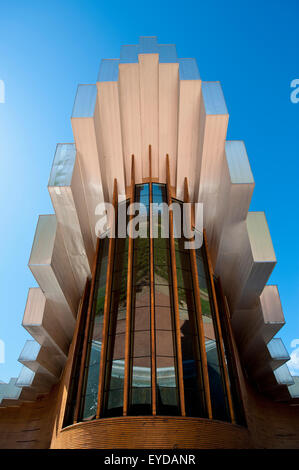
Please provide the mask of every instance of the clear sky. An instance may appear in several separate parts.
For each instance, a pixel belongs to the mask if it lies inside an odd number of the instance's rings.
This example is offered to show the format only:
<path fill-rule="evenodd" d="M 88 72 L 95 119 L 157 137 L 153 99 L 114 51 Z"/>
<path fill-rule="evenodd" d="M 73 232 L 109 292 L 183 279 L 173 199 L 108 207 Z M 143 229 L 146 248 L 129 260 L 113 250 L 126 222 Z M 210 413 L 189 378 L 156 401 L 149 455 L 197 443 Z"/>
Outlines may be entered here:
<path fill-rule="evenodd" d="M 299 0 L 269 1 L 254 0 L 174 1 L 113 1 L 69 0 L 17 1 L 0 2 L 0 79 L 5 83 L 5 103 L 0 103 L 0 207 L 1 211 L 0 252 L 0 337 L 5 343 L 5 363 L 0 365 L 0 380 L 6 381 L 12 376 L 16 376 L 21 366 L 17 360 L 26 338 L 31 338 L 21 326 L 28 288 L 37 284 L 27 267 L 38 215 L 53 212 L 47 189 L 47 184 L 56 143 L 73 141 L 70 119 L 77 83 L 95 83 L 101 58 L 118 58 L 121 44 L 136 44 L 140 35 L 157 35 L 159 43 L 176 43 L 179 57 L 196 57 L 202 80 L 220 80 L 230 115 L 228 139 L 244 139 L 256 184 L 250 210 L 265 210 L 278 262 L 269 282 L 278 284 L 285 316 L 287 323 L 278 336 L 282 337 L 291 354 L 291 340 L 299 338 L 299 254 L 298 241 L 299 105 L 290 102 L 291 81 L 299 77 L 299 31 L 298 24 Z"/>

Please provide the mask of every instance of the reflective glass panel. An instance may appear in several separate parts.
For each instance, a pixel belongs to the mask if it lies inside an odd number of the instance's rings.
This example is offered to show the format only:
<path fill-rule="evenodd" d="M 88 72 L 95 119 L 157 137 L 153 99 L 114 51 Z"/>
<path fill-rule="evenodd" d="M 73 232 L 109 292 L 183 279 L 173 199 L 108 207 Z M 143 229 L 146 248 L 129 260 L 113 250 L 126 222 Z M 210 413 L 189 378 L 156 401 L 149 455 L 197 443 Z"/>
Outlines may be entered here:
<path fill-rule="evenodd" d="M 202 314 L 204 330 L 206 354 L 207 356 L 208 370 L 212 410 L 213 418 L 226 421 L 230 421 L 226 391 L 223 373 L 223 365 L 221 360 L 221 356 L 219 348 L 219 339 L 211 289 L 209 278 L 208 264 L 204 247 L 195 251 L 199 252 L 196 257 Z"/>
<path fill-rule="evenodd" d="M 109 238 L 103 238 L 100 243 L 97 265 L 95 286 L 93 296 L 93 301 L 90 326 L 89 330 L 87 356 L 85 365 L 83 389 L 81 404 L 80 415 L 83 420 L 95 418 L 97 405 L 100 360 L 101 356 L 102 338 L 103 319 L 106 283 Z"/>
<path fill-rule="evenodd" d="M 112 278 L 112 289 L 109 310 L 109 322 L 107 344 L 107 350 L 105 370 L 105 380 L 104 387 L 105 391 L 104 398 L 104 415 L 109 416 L 118 415 L 122 415 L 123 397 L 122 393 L 124 381 L 125 347 L 126 311 L 127 287 L 128 257 L 128 243 L 126 238 L 115 238 Z M 125 210 L 120 206 L 124 204 L 127 210 L 128 201 L 125 201 L 119 205 L 119 210 Z"/>

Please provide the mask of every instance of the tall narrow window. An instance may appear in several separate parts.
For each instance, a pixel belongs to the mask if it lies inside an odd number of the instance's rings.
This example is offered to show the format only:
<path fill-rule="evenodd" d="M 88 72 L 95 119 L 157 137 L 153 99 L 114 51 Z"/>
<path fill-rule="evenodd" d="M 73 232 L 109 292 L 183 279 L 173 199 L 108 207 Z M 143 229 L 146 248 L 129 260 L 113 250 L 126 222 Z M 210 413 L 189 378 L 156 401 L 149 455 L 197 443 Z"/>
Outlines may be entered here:
<path fill-rule="evenodd" d="M 77 384 L 79 380 L 81 360 L 82 350 L 83 352 L 84 334 L 86 326 L 86 319 L 88 307 L 89 294 L 90 290 L 90 282 L 88 281 L 84 292 L 84 296 L 82 300 L 81 315 L 80 322 L 78 328 L 77 342 L 76 343 L 74 352 L 72 369 L 70 382 L 68 390 L 68 395 L 66 407 L 64 417 L 63 427 L 73 424 L 74 420 L 74 416 L 77 396 Z"/>
<path fill-rule="evenodd" d="M 237 369 L 233 347 L 231 341 L 227 315 L 225 309 L 224 300 L 220 285 L 218 280 L 215 280 L 215 284 L 218 304 L 220 321 L 223 335 L 224 348 L 227 368 L 229 373 L 229 384 L 231 392 L 233 406 L 235 419 L 237 424 L 241 425 L 246 426 L 246 421 L 244 409 L 241 394 L 240 386 L 238 377 L 237 373 Z"/>
<path fill-rule="evenodd" d="M 165 185 L 157 184 L 152 184 L 152 200 L 154 205 L 152 215 L 153 232 L 156 236 L 153 242 L 154 248 L 153 252 L 154 256 L 154 288 L 155 310 L 156 353 L 157 410 L 158 414 L 179 414 L 178 399 L 177 374 L 176 359 L 176 347 L 174 329 L 174 317 L 172 291 L 172 286 L 169 239 L 167 236 L 168 217 L 166 189 Z M 165 233 L 163 233 L 163 222 L 165 225 Z"/>
<path fill-rule="evenodd" d="M 207 356 L 208 370 L 213 418 L 226 421 L 230 420 L 226 389 L 224 380 L 223 369 L 219 347 L 219 335 L 215 317 L 215 313 L 208 273 L 208 264 L 204 246 L 196 250 L 196 256 L 201 305 L 204 329 L 206 354 Z"/>
<path fill-rule="evenodd" d="M 82 420 L 87 420 L 95 417 L 97 408 L 98 387 L 99 381 L 99 373 L 102 343 L 103 337 L 103 319 L 107 272 L 109 239 L 107 237 L 100 240 L 100 246 L 97 264 L 95 286 L 93 297 L 91 319 L 88 336 L 87 355 L 85 365 L 84 376 L 83 393 L 81 403 L 81 407 L 79 415 Z"/>
<path fill-rule="evenodd" d="M 175 232 L 182 235 L 175 239 L 175 246 L 176 264 L 178 287 L 179 311 L 182 353 L 185 402 L 186 416 L 195 416 L 206 417 L 206 412 L 205 399 L 203 381 L 198 329 L 192 279 L 190 259 L 190 252 L 183 246 L 186 240 L 183 235 L 183 218 L 178 222 L 174 216 Z M 181 215 L 183 212 L 181 202 L 173 200 L 181 206 Z M 177 226 L 180 222 L 180 227 Z"/>
<path fill-rule="evenodd" d="M 124 378 L 125 354 L 126 313 L 127 278 L 128 264 L 128 238 L 116 238 L 115 243 L 112 280 L 112 287 L 110 303 L 107 348 L 107 352 L 105 368 L 105 373 L 104 414 L 105 416 L 122 415 Z M 127 211 L 128 202 L 123 202 L 125 209 Z"/>
<path fill-rule="evenodd" d="M 149 184 L 143 184 L 135 186 L 135 201 L 143 205 L 139 213 L 139 222 L 136 227 L 137 231 L 139 228 L 141 236 L 134 239 L 133 260 L 132 314 L 131 331 L 130 374 L 130 403 L 129 410 L 130 414 L 151 414 L 151 346 L 150 323 L 150 251 L 149 228 Z"/>

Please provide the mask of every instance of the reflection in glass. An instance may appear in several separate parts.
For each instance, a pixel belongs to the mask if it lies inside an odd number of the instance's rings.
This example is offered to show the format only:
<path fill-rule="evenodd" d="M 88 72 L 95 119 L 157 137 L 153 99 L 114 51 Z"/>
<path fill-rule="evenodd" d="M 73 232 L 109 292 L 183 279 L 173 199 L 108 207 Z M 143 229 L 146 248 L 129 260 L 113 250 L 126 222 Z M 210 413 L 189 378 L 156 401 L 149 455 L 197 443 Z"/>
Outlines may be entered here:
<path fill-rule="evenodd" d="M 124 374 L 125 354 L 125 337 L 126 315 L 127 282 L 128 262 L 128 246 L 127 239 L 121 238 L 116 238 L 115 243 L 112 279 L 112 288 L 109 313 L 109 320 L 105 376 L 104 391 L 104 415 L 109 416 L 118 415 L 122 415 L 123 399 Z M 128 200 L 121 203 L 128 207 Z M 121 206 L 119 210 L 123 210 Z"/>
<path fill-rule="evenodd" d="M 130 368 L 129 405 L 129 414 L 151 414 L 151 348 L 150 343 L 151 339 L 150 332 L 150 249 L 149 236 L 146 238 L 138 237 L 134 239 L 133 246 L 133 271 L 132 304 L 131 339 Z M 139 202 L 145 205 L 146 212 L 143 216 L 141 221 L 145 232 L 149 235 L 149 184 L 135 185 L 135 202 Z"/>
<path fill-rule="evenodd" d="M 90 287 L 90 283 L 89 282 L 85 289 L 81 314 L 80 322 L 78 330 L 77 340 L 74 355 L 73 363 L 72 368 L 71 379 L 68 391 L 68 395 L 66 407 L 64 417 L 63 427 L 73 424 L 75 416 L 75 410 L 77 398 L 77 383 L 78 383 L 80 374 L 81 358 L 83 350 L 84 340 L 84 333 L 86 326 L 86 320 L 88 308 L 88 304 Z"/>
<path fill-rule="evenodd" d="M 176 357 L 173 301 L 172 300 L 172 284 L 170 258 L 170 251 L 169 238 L 163 238 L 167 232 L 164 227 L 168 225 L 168 211 L 165 213 L 167 197 L 165 185 L 157 184 L 152 184 L 152 191 L 153 203 L 160 204 L 159 208 L 156 208 L 157 213 L 154 214 L 155 232 L 156 237 L 153 242 L 154 258 L 154 289 L 155 311 L 156 343 L 156 379 L 157 401 L 157 413 L 161 415 L 175 415 L 179 414 Z M 162 224 L 165 224 L 163 229 Z"/>
<path fill-rule="evenodd" d="M 87 354 L 84 373 L 83 391 L 82 396 L 79 416 L 84 420 L 91 419 L 95 417 L 97 409 L 97 404 L 100 362 L 101 355 L 103 319 L 106 284 L 109 238 L 100 239 L 99 253 L 97 263 L 96 276 L 90 324 L 88 338 Z"/>
<path fill-rule="evenodd" d="M 204 251 L 204 246 L 196 251 L 196 257 L 200 295 L 203 322 L 205 341 L 205 345 L 207 357 L 208 371 L 213 418 L 226 421 L 230 421 L 226 391 L 223 373 L 223 367 L 219 347 L 219 341 L 218 332 L 213 303 L 210 285 L 207 281 L 208 277 L 208 272 L 206 255 Z"/>
<path fill-rule="evenodd" d="M 177 351 L 170 242 L 166 232 L 161 229 L 168 217 L 166 185 L 153 183 L 135 185 L 135 201 L 144 204 L 139 221 L 148 237 L 138 237 L 133 240 L 132 263 L 132 290 L 129 368 L 129 414 L 134 415 L 152 414 L 152 345 L 155 340 L 156 386 L 157 415 L 180 415 L 180 406 L 177 367 Z M 186 416 L 207 417 L 198 321 L 200 313 L 196 309 L 190 251 L 185 249 L 185 237 L 175 239 L 175 254 L 184 391 Z M 128 253 L 129 238 L 115 238 L 114 244 L 111 291 L 109 293 L 107 350 L 105 359 L 103 409 L 103 416 L 121 416 L 123 412 L 127 297 Z M 105 300 L 109 238 L 101 240 L 97 264 L 88 338 L 88 343 L 79 415 L 79 420 L 89 420 L 95 417 L 97 409 L 99 374 L 102 344 L 104 304 Z M 219 338 L 205 248 L 195 250 L 202 317 L 204 332 L 213 418 L 228 421 L 230 417 L 224 378 L 224 366 L 219 347 Z M 227 359 L 231 382 L 230 386 L 237 418 L 240 423 L 242 418 L 238 418 L 238 394 L 232 373 L 231 359 Z M 151 307 L 154 307 L 155 338 L 151 338 Z M 175 223 L 182 227 L 174 227 L 176 233 L 183 233 L 183 220 L 175 219 Z M 72 421 L 71 408 L 68 404 L 64 425 Z M 156 236 L 152 242 L 153 260 L 150 259 L 151 249 L 149 234 L 153 229 Z M 78 351 L 82 351 L 83 333 L 78 338 Z M 78 373 L 73 372 L 71 388 L 78 379 Z M 226 358 L 230 353 L 224 336 Z M 153 285 L 151 285 L 151 261 L 153 261 Z M 150 213 L 150 195 L 155 206 Z M 127 209 L 129 201 L 122 202 Z"/>
<path fill-rule="evenodd" d="M 244 409 L 242 401 L 239 381 L 237 373 L 237 367 L 235 362 L 234 353 L 233 347 L 230 338 L 230 334 L 227 315 L 226 310 L 225 312 L 226 307 L 224 303 L 225 302 L 223 296 L 221 292 L 220 284 L 219 280 L 215 279 L 215 283 L 220 322 L 222 331 L 225 356 L 225 362 L 228 369 L 229 379 L 229 385 L 231 393 L 233 410 L 234 410 L 234 416 L 237 424 L 241 425 L 246 426 L 246 421 Z"/>
<path fill-rule="evenodd" d="M 179 312 L 181 339 L 183 366 L 183 375 L 186 416 L 195 416 L 206 417 L 206 411 L 202 371 L 197 322 L 190 261 L 190 252 L 184 248 L 185 238 L 175 239 L 176 268 L 178 287 L 178 292 Z M 181 234 L 183 234 L 183 220 L 181 220 Z M 179 233 L 179 227 L 175 227 L 175 231 Z M 174 201 L 182 206 L 182 202 Z"/>

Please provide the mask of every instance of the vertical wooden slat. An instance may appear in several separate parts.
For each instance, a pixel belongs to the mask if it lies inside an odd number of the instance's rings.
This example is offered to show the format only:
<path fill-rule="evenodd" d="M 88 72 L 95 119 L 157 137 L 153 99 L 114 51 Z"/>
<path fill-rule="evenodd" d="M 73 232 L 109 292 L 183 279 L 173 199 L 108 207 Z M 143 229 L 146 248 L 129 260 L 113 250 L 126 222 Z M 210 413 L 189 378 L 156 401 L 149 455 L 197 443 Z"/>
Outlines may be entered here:
<path fill-rule="evenodd" d="M 100 369 L 99 374 L 98 397 L 96 418 L 99 418 L 102 414 L 103 410 L 104 394 L 105 371 L 106 361 L 106 355 L 108 340 L 109 318 L 110 309 L 111 291 L 113 271 L 113 264 L 115 244 L 115 236 L 113 235 L 117 218 L 118 197 L 117 180 L 114 178 L 113 199 L 114 217 L 110 224 L 115 225 L 110 227 L 111 231 L 111 236 L 109 240 L 108 256 L 107 271 L 104 306 L 103 318 L 102 345 L 101 350 Z"/>
<path fill-rule="evenodd" d="M 210 282 L 212 293 L 216 322 L 218 333 L 220 352 L 223 370 L 224 375 L 224 379 L 226 390 L 230 415 L 232 423 L 235 423 L 235 418 L 232 400 L 230 387 L 228 374 L 223 343 L 223 339 L 219 316 L 219 313 L 215 289 L 213 275 L 213 270 L 208 248 L 207 239 L 205 229 L 203 235 L 204 242 L 206 255 L 207 257 L 209 274 Z"/>
<path fill-rule="evenodd" d="M 209 419 L 212 419 L 212 410 L 209 381 L 208 370 L 207 357 L 205 345 L 205 337 L 203 321 L 201 305 L 200 298 L 200 290 L 199 286 L 197 266 L 195 249 L 191 248 L 193 249 L 189 249 L 191 265 L 191 269 L 193 281 L 193 285 L 196 308 L 197 319 L 199 339 L 200 354 L 201 358 L 202 372 L 205 400 L 207 415 Z M 188 184 L 187 178 L 185 178 L 184 185 L 184 203 L 190 203 Z M 192 230 L 192 220 L 190 220 L 191 228 Z"/>
<path fill-rule="evenodd" d="M 179 391 L 181 414 L 182 416 L 186 416 L 185 405 L 184 387 L 182 354 L 181 339 L 180 331 L 179 308 L 178 289 L 176 264 L 175 245 L 174 241 L 173 218 L 173 212 L 169 210 L 169 235 L 171 258 L 172 277 L 173 285 L 174 315 L 175 313 L 175 327 L 177 347 L 177 354 L 178 376 Z M 167 192 L 167 200 L 169 206 L 171 203 L 171 186 L 170 175 L 169 160 L 169 156 L 167 153 L 166 158 L 166 170 Z"/>
<path fill-rule="evenodd" d="M 151 146 L 149 146 L 149 153 L 150 185 L 149 191 L 150 213 L 150 300 L 151 310 L 150 314 L 151 336 L 151 381 L 152 403 L 152 414 L 156 415 L 157 410 L 156 403 L 156 345 L 155 322 L 155 308 L 154 285 L 154 256 L 153 235 L 152 224 L 153 222 L 152 205 L 153 200 L 152 195 L 152 165 Z"/>
<path fill-rule="evenodd" d="M 149 181 L 152 182 L 152 148 L 150 144 L 149 147 Z"/>
<path fill-rule="evenodd" d="M 98 239 L 97 244 L 96 251 L 93 263 L 92 272 L 92 276 L 91 283 L 89 300 L 84 337 L 83 347 L 82 352 L 79 377 L 77 394 L 76 403 L 74 414 L 74 423 L 78 422 L 78 418 L 80 407 L 81 397 L 82 391 L 84 374 L 88 343 L 89 334 L 91 318 L 92 309 L 94 292 L 96 277 L 97 259 L 98 259 L 100 243 L 100 239 Z"/>
<path fill-rule="evenodd" d="M 123 413 L 124 417 L 128 414 L 129 395 L 130 366 L 131 331 L 132 305 L 132 285 L 133 263 L 133 244 L 132 231 L 132 227 L 130 224 L 130 229 L 128 247 L 128 260 L 127 283 L 127 292 L 126 315 L 126 326 L 125 349 L 125 358 L 124 381 Z M 130 204 L 134 203 L 135 187 L 135 168 L 134 155 L 132 155 L 131 170 L 131 181 L 130 200 Z M 134 217 L 131 215 L 130 220 Z"/>

